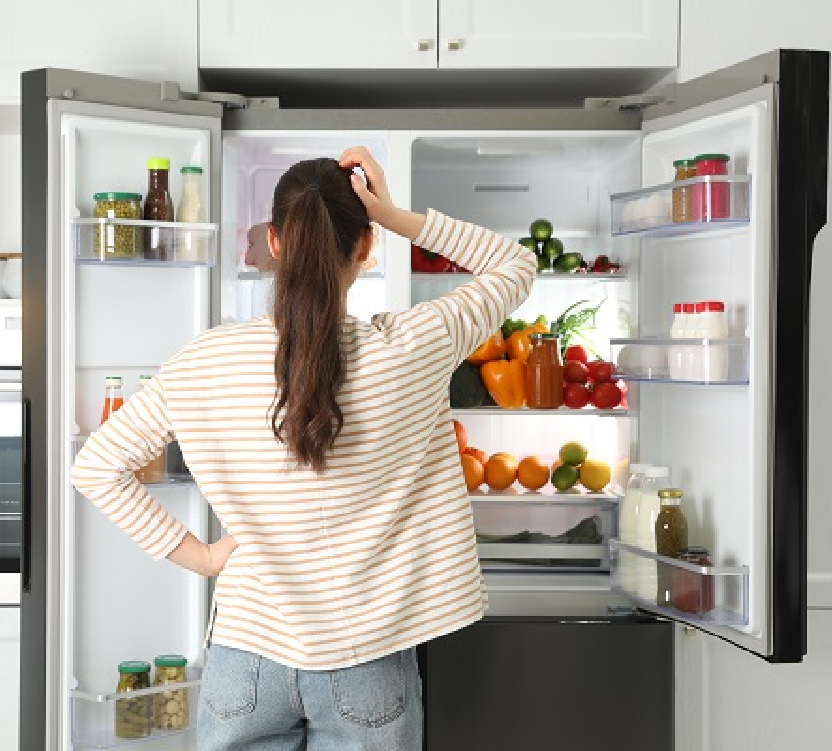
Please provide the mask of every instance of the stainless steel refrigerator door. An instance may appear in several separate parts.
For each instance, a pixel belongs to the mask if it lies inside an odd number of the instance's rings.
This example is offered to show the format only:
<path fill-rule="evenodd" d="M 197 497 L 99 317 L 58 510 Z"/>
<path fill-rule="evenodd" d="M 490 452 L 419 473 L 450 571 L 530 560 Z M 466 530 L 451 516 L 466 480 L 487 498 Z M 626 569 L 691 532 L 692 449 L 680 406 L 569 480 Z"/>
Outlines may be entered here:
<path fill-rule="evenodd" d="M 72 453 L 68 445 L 73 426 L 66 421 L 75 394 L 65 392 L 65 372 L 75 356 L 73 331 L 67 329 L 68 280 L 75 272 L 66 245 L 69 217 L 65 216 L 62 119 L 68 114 L 78 113 L 128 123 L 149 123 L 174 129 L 184 124 L 210 133 L 210 171 L 213 179 L 212 216 L 219 216 L 220 132 L 221 108 L 217 105 L 180 99 L 178 85 L 167 83 L 155 84 L 53 69 L 24 72 L 22 80 L 23 185 L 24 299 L 23 391 L 25 432 L 21 622 L 21 693 L 20 746 L 26 749 L 63 749 L 69 747 L 68 681 L 65 667 L 72 634 L 62 633 L 62 612 L 73 604 L 67 588 L 63 563 L 67 557 L 65 506 Z M 218 291 L 218 279 L 213 278 L 213 295 Z"/>

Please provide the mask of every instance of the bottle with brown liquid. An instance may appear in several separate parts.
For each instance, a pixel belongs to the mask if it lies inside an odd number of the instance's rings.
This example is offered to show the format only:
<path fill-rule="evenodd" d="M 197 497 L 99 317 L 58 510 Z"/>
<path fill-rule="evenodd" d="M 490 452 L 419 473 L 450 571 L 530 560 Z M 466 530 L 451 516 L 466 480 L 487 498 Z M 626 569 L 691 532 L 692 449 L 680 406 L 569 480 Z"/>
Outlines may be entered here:
<path fill-rule="evenodd" d="M 148 160 L 148 188 L 145 200 L 144 211 L 144 219 L 157 222 L 174 222 L 174 208 L 169 189 L 169 179 L 170 159 L 160 157 L 153 157 Z M 168 260 L 173 258 L 173 232 L 170 228 L 160 227 L 147 227 L 145 231 L 144 254 L 146 258 L 156 260 Z"/>
<path fill-rule="evenodd" d="M 527 406 L 531 409 L 556 409 L 563 404 L 563 370 L 560 355 L 560 344 L 559 339 L 549 334 L 534 333 L 530 337 L 531 349 L 526 365 L 526 380 Z"/>

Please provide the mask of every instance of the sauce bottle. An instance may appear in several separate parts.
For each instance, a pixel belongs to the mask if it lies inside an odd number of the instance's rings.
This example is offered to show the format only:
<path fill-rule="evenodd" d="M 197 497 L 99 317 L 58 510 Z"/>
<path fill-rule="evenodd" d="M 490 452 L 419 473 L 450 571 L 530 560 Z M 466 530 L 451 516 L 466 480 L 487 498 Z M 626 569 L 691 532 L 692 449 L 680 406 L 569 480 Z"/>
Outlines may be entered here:
<path fill-rule="evenodd" d="M 207 213 L 203 198 L 202 181 L 203 171 L 201 167 L 190 165 L 181 167 L 182 191 L 181 198 L 176 211 L 176 221 L 184 223 L 202 223 L 207 221 Z M 180 242 L 177 247 L 176 260 L 182 262 L 206 262 L 204 244 L 199 232 L 192 229 L 182 229 L 180 235 Z"/>
<path fill-rule="evenodd" d="M 560 344 L 559 339 L 550 334 L 535 333 L 530 335 L 531 350 L 526 363 L 526 390 L 527 406 L 531 409 L 555 409 L 561 406 L 563 402 L 563 370 L 560 355 Z"/>
<path fill-rule="evenodd" d="M 681 508 L 681 503 L 683 492 L 676 488 L 663 488 L 657 492 L 662 506 L 655 522 L 656 551 L 659 555 L 675 558 L 681 550 L 687 547 L 688 541 L 688 525 Z M 671 606 L 673 595 L 673 566 L 659 561 L 657 567 L 657 580 L 656 603 L 661 606 Z"/>
<path fill-rule="evenodd" d="M 119 376 L 105 376 L 105 397 L 102 411 L 101 424 L 103 425 L 111 415 L 123 406 L 122 383 L 122 378 Z"/>
<path fill-rule="evenodd" d="M 159 222 L 174 222 L 174 211 L 173 204 L 169 191 L 169 178 L 170 160 L 162 157 L 153 157 L 148 160 L 148 188 L 145 200 L 144 211 L 144 220 Z M 146 258 L 156 260 L 165 260 L 172 259 L 173 251 L 173 234 L 171 228 L 157 227 L 145 228 L 144 254 Z"/>

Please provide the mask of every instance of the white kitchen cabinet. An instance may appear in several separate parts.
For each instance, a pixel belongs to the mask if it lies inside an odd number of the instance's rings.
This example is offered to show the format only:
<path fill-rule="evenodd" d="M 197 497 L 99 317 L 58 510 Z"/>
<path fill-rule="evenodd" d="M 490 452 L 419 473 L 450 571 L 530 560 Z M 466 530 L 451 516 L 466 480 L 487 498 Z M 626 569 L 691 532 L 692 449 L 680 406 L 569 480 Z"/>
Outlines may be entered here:
<path fill-rule="evenodd" d="M 301 3 L 275 3 L 270 0 L 202 0 L 199 5 L 199 64 L 201 68 L 333 69 L 436 68 L 437 0 L 344 0 L 334 3 L 323 0 L 307 0 Z"/>
<path fill-rule="evenodd" d="M 0 101 L 15 102 L 20 99 L 20 73 L 25 70 L 46 67 L 67 68 L 154 81 L 168 80 L 178 82 L 187 90 L 197 90 L 197 0 L 146 0 L 141 3 L 115 5 L 94 0 L 79 0 L 69 3 L 58 0 L 3 0 L 0 12 Z"/>
<path fill-rule="evenodd" d="M 268 0 L 201 0 L 200 5 L 200 67 L 226 69 L 372 69 L 376 68 L 411 69 L 448 68 L 495 69 L 551 68 L 673 68 L 677 65 L 679 9 L 678 0 L 596 0 L 590 4 L 566 0 L 345 0 L 336 4 L 315 0 L 304 3 L 276 5 Z"/>
<path fill-rule="evenodd" d="M 438 61 L 440 68 L 587 68 L 673 68 L 677 66 L 679 7 L 677 0 L 595 0 L 591 2 L 563 0 L 439 0 Z"/>

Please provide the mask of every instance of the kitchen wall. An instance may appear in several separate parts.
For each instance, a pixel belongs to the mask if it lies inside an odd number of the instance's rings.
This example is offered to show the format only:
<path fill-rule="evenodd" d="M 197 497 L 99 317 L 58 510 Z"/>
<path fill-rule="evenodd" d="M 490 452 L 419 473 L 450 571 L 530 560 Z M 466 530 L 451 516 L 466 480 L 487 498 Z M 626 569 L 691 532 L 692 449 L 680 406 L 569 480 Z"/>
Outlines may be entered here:
<path fill-rule="evenodd" d="M 809 631 L 808 658 L 801 665 L 773 666 L 712 638 L 677 629 L 677 751 L 726 751 L 731 749 L 827 751 L 832 743 L 832 588 L 832 499 L 829 494 L 829 447 L 832 443 L 832 400 L 828 395 L 832 356 L 832 227 L 826 226 L 816 241 L 813 274 L 810 398 L 809 499 Z M 832 49 L 832 4 L 827 0 L 792 0 L 785 2 L 750 0 L 681 0 L 680 82 L 779 47 Z M 828 221 L 832 224 L 832 193 L 828 210 Z"/>

